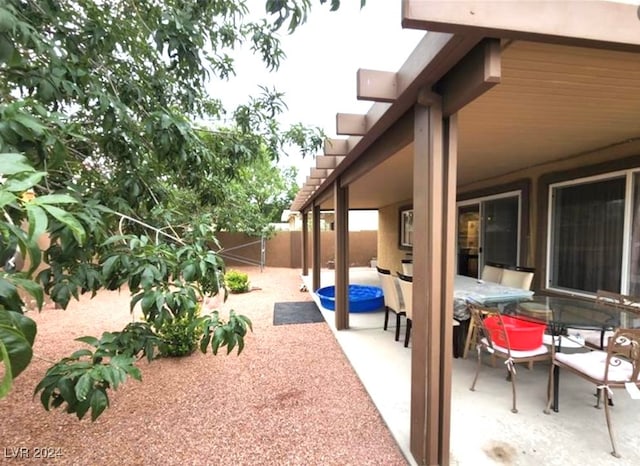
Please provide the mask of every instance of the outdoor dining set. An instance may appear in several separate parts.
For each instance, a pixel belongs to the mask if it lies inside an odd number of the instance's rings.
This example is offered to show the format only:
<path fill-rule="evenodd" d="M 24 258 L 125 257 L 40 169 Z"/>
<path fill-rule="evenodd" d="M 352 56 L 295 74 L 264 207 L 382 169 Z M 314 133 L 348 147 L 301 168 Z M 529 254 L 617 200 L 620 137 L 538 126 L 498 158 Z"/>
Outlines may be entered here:
<path fill-rule="evenodd" d="M 549 369 L 546 385 L 547 400 L 544 413 L 559 412 L 560 368 L 580 377 L 594 385 L 597 409 L 603 404 L 613 456 L 619 457 L 612 427 L 611 410 L 613 404 L 613 389 L 624 388 L 632 399 L 640 399 L 640 298 L 598 289 L 594 300 L 577 296 L 546 296 L 535 294 L 530 289 L 535 270 L 486 264 L 479 279 L 460 275 L 455 277 L 454 290 L 454 319 L 452 323 L 457 329 L 458 342 L 453 355 L 466 358 L 470 349 L 477 353 L 477 367 L 470 389 L 475 390 L 483 363 L 483 354 L 489 355 L 494 368 L 496 359 L 503 361 L 512 387 L 512 412 L 517 413 L 516 380 L 516 365 L 525 365 L 531 368 L 534 363 L 548 363 Z M 410 261 L 402 261 L 403 270 L 395 273 L 378 266 L 377 270 L 385 302 L 384 330 L 388 329 L 390 313 L 395 314 L 395 341 L 400 339 L 401 317 L 406 319 L 404 346 L 410 345 L 412 310 L 412 273 Z"/>

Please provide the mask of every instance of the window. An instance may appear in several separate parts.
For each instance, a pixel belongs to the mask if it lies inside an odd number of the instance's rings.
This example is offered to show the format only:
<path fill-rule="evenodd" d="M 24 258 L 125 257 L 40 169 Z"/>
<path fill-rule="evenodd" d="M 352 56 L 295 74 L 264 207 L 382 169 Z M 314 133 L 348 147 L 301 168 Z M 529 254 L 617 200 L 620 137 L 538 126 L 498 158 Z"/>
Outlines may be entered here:
<path fill-rule="evenodd" d="M 631 213 L 640 207 L 638 191 L 638 176 L 630 171 L 553 185 L 550 189 L 550 210 L 548 257 L 548 286 L 555 289 L 594 295 L 598 289 L 627 292 L 638 288 L 639 265 L 637 264 L 640 254 L 637 246 L 630 248 L 631 238 L 640 242 L 640 214 L 633 215 L 634 224 L 631 228 Z M 636 258 L 630 262 L 630 251 Z"/>
<path fill-rule="evenodd" d="M 623 291 L 629 294 L 636 295 L 640 295 L 640 173 L 636 172 L 633 176 L 633 204 L 631 212 L 632 219 L 631 236 L 630 234 L 629 249 L 630 265 L 629 270 L 628 289 Z"/>
<path fill-rule="evenodd" d="M 410 207 L 401 207 L 399 213 L 400 224 L 399 229 L 399 248 L 401 249 L 408 250 L 412 249 L 413 243 L 413 209 Z"/>

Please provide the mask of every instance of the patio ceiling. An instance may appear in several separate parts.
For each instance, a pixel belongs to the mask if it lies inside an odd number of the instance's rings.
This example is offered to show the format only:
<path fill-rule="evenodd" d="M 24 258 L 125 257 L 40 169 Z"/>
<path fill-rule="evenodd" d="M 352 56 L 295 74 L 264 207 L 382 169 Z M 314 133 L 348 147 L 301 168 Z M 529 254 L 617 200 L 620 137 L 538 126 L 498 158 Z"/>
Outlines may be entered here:
<path fill-rule="evenodd" d="M 572 157 L 580 154 L 640 137 L 640 54 L 521 41 L 502 42 L 502 82 L 459 111 L 458 187 L 539 165 Z M 412 198 L 412 171 L 413 147 L 410 143 L 350 185 L 349 206 L 353 209 L 374 209 Z M 333 200 L 331 196 L 320 206 L 324 209 L 333 209 Z"/>

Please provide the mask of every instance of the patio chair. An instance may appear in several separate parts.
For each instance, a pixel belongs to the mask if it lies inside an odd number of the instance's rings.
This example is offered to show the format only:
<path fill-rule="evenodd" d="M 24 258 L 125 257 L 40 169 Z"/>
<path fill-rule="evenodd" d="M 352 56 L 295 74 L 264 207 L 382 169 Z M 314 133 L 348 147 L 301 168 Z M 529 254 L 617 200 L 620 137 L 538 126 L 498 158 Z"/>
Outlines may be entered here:
<path fill-rule="evenodd" d="M 515 350 L 511 349 L 509 337 L 503 318 L 497 309 L 480 308 L 470 305 L 471 316 L 477 329 L 476 336 L 477 357 L 478 359 L 476 372 L 470 390 L 475 392 L 475 387 L 482 365 L 482 352 L 486 351 L 494 358 L 504 359 L 508 372 L 507 378 L 512 382 L 512 412 L 517 414 L 516 397 L 516 364 L 538 361 L 550 361 L 551 355 L 548 348 L 543 344 L 531 350 Z M 486 324 L 488 318 L 497 325 L 491 332 Z M 548 395 L 551 391 L 551 377 L 550 375 L 547 387 Z"/>
<path fill-rule="evenodd" d="M 398 280 L 404 304 L 404 308 L 406 315 L 406 331 L 405 335 L 404 346 L 408 348 L 412 325 L 412 289 L 413 285 L 411 276 L 405 275 L 397 271 Z"/>
<path fill-rule="evenodd" d="M 407 348 L 409 343 L 412 327 L 412 319 L 413 303 L 412 298 L 413 282 L 412 284 L 413 277 L 397 272 L 398 281 L 404 305 L 404 309 L 406 313 L 406 329 L 404 345 Z M 452 318 L 452 325 L 455 327 L 461 325 L 458 321 Z"/>
<path fill-rule="evenodd" d="M 390 311 L 396 314 L 396 320 L 395 341 L 399 340 L 401 317 L 407 315 L 401 303 L 397 284 L 396 283 L 396 278 L 392 276 L 390 270 L 376 266 L 384 297 L 385 309 L 385 315 L 383 328 L 386 332 L 388 326 L 389 314 Z"/>
<path fill-rule="evenodd" d="M 496 283 L 500 283 L 501 281 L 504 265 L 502 264 L 488 262 L 483 266 L 483 270 L 481 276 L 481 280 Z"/>
<path fill-rule="evenodd" d="M 523 267 L 506 268 L 502 271 L 502 275 L 500 280 L 500 284 L 511 287 L 529 290 L 536 270 L 532 268 Z"/>
<path fill-rule="evenodd" d="M 609 397 L 612 397 L 612 388 L 640 387 L 640 329 L 621 329 L 617 330 L 608 342 L 606 351 L 598 350 L 581 353 L 566 353 L 556 352 L 552 345 L 552 365 L 569 371 L 596 385 L 598 395 L 595 407 L 600 408 L 600 393 L 605 389 Z M 616 457 L 620 457 L 615 444 L 610 413 L 610 403 L 604 402 L 604 408 L 606 421 L 612 448 L 611 454 Z M 547 405 L 544 412 L 549 415 L 552 402 L 551 391 L 549 391 Z M 554 371 L 550 372 L 550 383 L 552 380 Z"/>
<path fill-rule="evenodd" d="M 610 306 L 623 309 L 633 314 L 637 314 L 640 318 L 640 297 L 625 295 L 609 291 L 598 289 L 596 296 L 596 302 L 603 306 Z M 577 330 L 584 339 L 585 345 L 595 349 L 604 350 L 610 337 L 614 334 L 614 330 Z M 629 327 L 632 322 L 622 322 L 622 327 Z"/>
<path fill-rule="evenodd" d="M 413 264 L 412 259 L 402 259 L 401 262 L 403 276 L 404 275 L 411 277 L 413 274 Z"/>

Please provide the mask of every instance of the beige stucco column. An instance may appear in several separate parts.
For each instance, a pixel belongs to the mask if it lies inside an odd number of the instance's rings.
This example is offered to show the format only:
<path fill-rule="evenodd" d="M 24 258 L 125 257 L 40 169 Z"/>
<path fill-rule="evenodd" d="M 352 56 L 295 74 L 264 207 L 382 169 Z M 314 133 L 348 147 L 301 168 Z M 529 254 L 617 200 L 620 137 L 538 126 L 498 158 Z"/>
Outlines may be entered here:
<path fill-rule="evenodd" d="M 411 452 L 419 464 L 434 465 L 449 465 L 452 339 L 455 220 L 456 147 L 456 118 L 443 119 L 441 97 L 428 92 L 422 92 L 415 107 L 414 142 L 414 185 L 413 300 L 411 422 L 410 444 Z"/>

